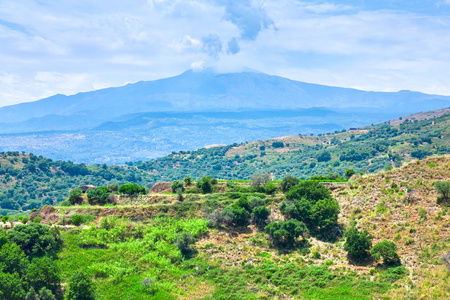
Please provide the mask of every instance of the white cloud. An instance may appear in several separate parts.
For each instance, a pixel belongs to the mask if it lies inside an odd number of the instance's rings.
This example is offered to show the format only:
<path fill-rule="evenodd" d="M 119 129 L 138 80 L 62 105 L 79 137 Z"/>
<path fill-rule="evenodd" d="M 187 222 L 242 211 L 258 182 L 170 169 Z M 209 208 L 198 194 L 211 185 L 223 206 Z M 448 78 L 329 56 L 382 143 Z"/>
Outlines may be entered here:
<path fill-rule="evenodd" d="M 242 70 L 245 66 L 265 72 L 312 82 L 379 90 L 398 90 L 407 88 L 450 95 L 450 86 L 445 83 L 448 73 L 450 58 L 450 20 L 447 15 L 420 13 L 422 7 L 418 7 L 412 12 L 398 9 L 401 5 L 396 5 L 396 10 L 367 8 L 359 1 L 326 1 L 262 0 L 229 1 L 219 0 L 145 0 L 130 2 L 120 0 L 74 1 L 32 0 L 1 0 L 0 6 L 0 59 L 2 72 L 0 78 L 0 106 L 20 102 L 33 100 L 59 93 L 70 94 L 100 87 L 116 86 L 141 80 L 149 80 L 176 75 L 189 68 L 199 69 L 211 66 L 223 71 Z M 445 11 L 443 6 L 434 9 Z M 403 7 L 411 6 L 405 1 Z"/>

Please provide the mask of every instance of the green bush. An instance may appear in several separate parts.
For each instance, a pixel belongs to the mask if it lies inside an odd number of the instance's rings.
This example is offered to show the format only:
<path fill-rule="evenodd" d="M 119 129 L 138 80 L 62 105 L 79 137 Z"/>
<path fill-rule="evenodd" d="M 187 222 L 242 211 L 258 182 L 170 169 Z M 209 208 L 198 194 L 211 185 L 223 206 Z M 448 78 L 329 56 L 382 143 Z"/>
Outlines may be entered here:
<path fill-rule="evenodd" d="M 120 192 L 118 193 L 124 194 L 130 196 L 135 196 L 140 194 L 142 195 L 147 194 L 148 190 L 146 188 L 135 183 L 131 184 L 132 183 L 128 184 L 121 185 L 118 191 Z"/>
<path fill-rule="evenodd" d="M 203 194 L 207 194 L 212 192 L 212 185 L 211 180 L 212 182 L 212 177 L 210 176 L 205 176 L 198 180 L 197 183 L 197 187 Z"/>
<path fill-rule="evenodd" d="M 82 201 L 82 197 L 83 193 L 81 189 L 82 188 L 76 188 L 71 190 L 69 196 L 67 200 L 69 201 L 71 205 L 73 205 Z"/>
<path fill-rule="evenodd" d="M 434 183 L 435 190 L 440 194 L 440 196 L 437 200 L 437 204 L 446 203 L 450 203 L 450 181 L 438 181 Z"/>
<path fill-rule="evenodd" d="M 9 231 L 9 239 L 11 243 L 16 243 L 28 257 L 40 257 L 45 255 L 54 256 L 62 247 L 63 242 L 58 229 L 56 228 L 51 228 L 48 226 L 36 223 L 32 223 L 28 225 L 18 225 Z"/>
<path fill-rule="evenodd" d="M 286 175 L 281 182 L 281 188 L 284 193 L 288 192 L 290 188 L 300 183 L 300 180 L 297 178 L 290 175 Z"/>
<path fill-rule="evenodd" d="M 383 263 L 388 266 L 392 266 L 399 265 L 400 263 L 400 259 L 397 253 L 396 254 L 397 248 L 397 247 L 394 242 L 390 242 L 390 241 L 385 240 L 383 241 L 378 243 L 372 248 L 370 252 L 373 258 L 377 261 L 381 259 L 382 258 L 383 259 Z"/>
<path fill-rule="evenodd" d="M 370 256 L 369 252 L 372 247 L 372 241 L 373 237 L 369 234 L 367 230 L 362 231 L 358 231 L 358 229 L 354 226 L 348 230 L 345 235 L 346 239 L 344 246 L 344 250 L 348 252 L 348 254 L 354 261 L 358 262 L 362 262 L 367 260 Z"/>
<path fill-rule="evenodd" d="M 308 231 L 308 230 L 304 223 L 294 219 L 290 219 L 292 220 L 275 222 L 271 223 L 265 227 L 265 231 L 271 238 L 274 244 L 283 247 L 291 246 L 296 243 L 297 239 L 302 236 L 303 237 Z"/>
<path fill-rule="evenodd" d="M 95 288 L 91 278 L 86 272 L 82 271 L 77 271 L 72 274 L 68 281 L 67 288 L 68 289 L 66 295 L 67 300 L 95 300 Z"/>
<path fill-rule="evenodd" d="M 96 204 L 103 205 L 107 203 L 108 197 L 110 193 L 107 187 L 105 186 L 101 186 L 96 188 L 90 189 L 87 192 L 87 197 L 90 204 Z"/>
<path fill-rule="evenodd" d="M 254 221 L 257 226 L 261 226 L 265 224 L 267 220 L 270 215 L 271 211 L 267 207 L 263 206 L 258 206 L 253 209 L 252 216 Z"/>
<path fill-rule="evenodd" d="M 84 215 L 78 214 L 74 214 L 71 218 L 71 223 L 76 226 L 78 226 L 84 223 L 85 221 Z"/>

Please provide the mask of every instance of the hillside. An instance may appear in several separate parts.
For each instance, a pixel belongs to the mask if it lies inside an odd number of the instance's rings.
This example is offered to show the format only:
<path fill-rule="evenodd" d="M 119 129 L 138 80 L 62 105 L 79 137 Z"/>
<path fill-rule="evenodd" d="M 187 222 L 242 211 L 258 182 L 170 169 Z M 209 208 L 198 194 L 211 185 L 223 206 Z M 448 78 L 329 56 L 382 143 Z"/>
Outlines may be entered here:
<path fill-rule="evenodd" d="M 406 116 L 401 124 L 394 121 L 392 126 L 387 122 L 357 129 L 326 134 L 286 136 L 268 140 L 210 148 L 205 148 L 194 151 L 182 151 L 163 158 L 135 164 L 139 169 L 151 172 L 163 180 L 171 180 L 191 176 L 195 178 L 208 175 L 224 179 L 249 179 L 253 174 L 264 173 L 270 173 L 279 179 L 289 174 L 305 179 L 315 175 L 326 175 L 330 173 L 337 173 L 342 176 L 347 168 L 351 168 L 358 172 L 371 173 L 382 170 L 389 166 L 398 167 L 404 162 L 416 158 L 423 158 L 433 154 L 441 155 L 450 153 L 450 118 L 449 109 L 427 113 L 432 115 L 431 119 L 426 118 L 427 114 L 423 113 L 421 119 L 418 115 L 409 120 Z"/>
<path fill-rule="evenodd" d="M 402 266 L 390 267 L 372 260 L 357 265 L 349 259 L 344 248 L 345 238 L 338 236 L 337 240 L 328 240 L 313 233 L 301 242 L 285 249 L 273 244 L 267 233 L 255 225 L 215 227 L 206 219 L 212 220 L 216 212 L 240 201 L 244 197 L 263 204 L 272 211 L 267 222 L 276 222 L 285 218 L 278 205 L 288 196 L 279 190 L 272 194 L 256 192 L 254 185 L 218 182 L 210 194 L 202 194 L 192 186 L 185 185 L 184 201 L 178 201 L 175 194 L 168 194 L 166 190 L 132 198 L 122 195 L 117 205 L 91 206 L 86 203 L 74 206 L 46 207 L 32 215 L 31 219 L 41 217 L 43 223 L 57 224 L 69 230 L 63 234 L 64 246 L 56 261 L 61 270 L 64 283 L 76 270 L 85 270 L 93 280 L 98 299 L 122 299 L 128 297 L 137 297 L 142 299 L 262 299 L 271 297 L 287 299 L 410 299 L 446 299 L 450 294 L 448 283 L 449 273 L 439 257 L 450 250 L 449 229 L 450 221 L 448 207 L 435 204 L 438 196 L 433 187 L 435 181 L 449 180 L 450 156 L 443 156 L 414 161 L 399 168 L 371 175 L 355 176 L 349 183 L 331 184 L 331 195 L 339 202 L 340 212 L 337 222 L 342 230 L 347 229 L 355 222 L 358 228 L 367 230 L 373 237 L 373 245 L 385 239 L 395 242 Z M 181 247 L 179 241 L 184 232 L 189 232 L 193 238 L 186 248 Z M 70 224 L 79 219 L 85 224 L 76 229 Z"/>
<path fill-rule="evenodd" d="M 347 168 L 353 169 L 358 173 L 374 173 L 389 167 L 398 167 L 411 159 L 422 158 L 432 155 L 450 154 L 450 116 L 447 109 L 433 112 L 423 113 L 422 117 L 416 116 L 414 121 L 405 121 L 409 117 L 402 118 L 405 122 L 395 126 L 384 123 L 355 130 L 333 133 L 317 136 L 298 135 L 247 143 L 205 148 L 194 151 L 182 151 L 159 159 L 120 166 L 72 164 L 72 162 L 56 161 L 39 156 L 17 152 L 8 152 L 0 154 L 0 209 L 7 209 L 10 214 L 61 202 L 67 197 L 69 190 L 84 184 L 105 185 L 116 182 L 122 184 L 130 182 L 149 187 L 157 181 L 171 181 L 189 176 L 195 179 L 208 175 L 221 179 L 248 180 L 255 174 L 270 173 L 277 179 L 282 179 L 287 173 L 307 180 L 314 175 L 333 176 L 344 175 Z M 425 118 L 432 113 L 433 119 Z"/>
<path fill-rule="evenodd" d="M 220 74 L 210 70 L 195 72 L 190 70 L 174 77 L 88 92 L 69 96 L 57 95 L 37 101 L 0 108 L 0 151 L 23 151 L 57 160 L 70 160 L 81 163 L 120 164 L 129 161 L 148 160 L 164 156 L 174 151 L 189 151 L 213 144 L 230 144 L 300 134 L 318 134 L 383 122 L 407 114 L 437 109 L 450 106 L 450 97 L 407 91 L 393 93 L 383 92 L 371 92 L 299 82 L 254 71 Z"/>

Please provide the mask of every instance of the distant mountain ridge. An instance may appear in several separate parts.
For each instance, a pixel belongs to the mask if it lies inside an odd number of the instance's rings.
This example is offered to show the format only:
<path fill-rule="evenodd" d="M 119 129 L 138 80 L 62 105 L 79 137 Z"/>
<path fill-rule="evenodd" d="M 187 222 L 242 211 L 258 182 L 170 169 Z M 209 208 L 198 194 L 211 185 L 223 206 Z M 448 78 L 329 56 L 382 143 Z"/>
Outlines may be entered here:
<path fill-rule="evenodd" d="M 87 163 L 122 163 L 157 158 L 179 150 L 189 151 L 213 144 L 230 144 L 300 134 L 321 134 L 379 123 L 417 112 L 439 109 L 450 106 L 450 97 L 407 91 L 393 93 L 364 91 L 306 83 L 253 71 L 219 74 L 209 69 L 199 72 L 189 70 L 177 76 L 153 81 L 143 81 L 123 86 L 76 94 L 71 96 L 57 95 L 30 103 L 25 103 L 0 108 L 0 151 L 25 151 L 55 159 L 68 160 Z"/>
<path fill-rule="evenodd" d="M 0 108 L 0 119 L 2 123 L 18 123 L 34 118 L 46 118 L 41 121 L 52 120 L 59 116 L 91 119 L 86 128 L 125 114 L 148 112 L 176 112 L 231 111 L 279 109 L 298 109 L 316 107 L 339 108 L 361 107 L 382 112 L 390 112 L 397 111 L 402 114 L 441 108 L 450 105 L 450 97 L 424 94 L 418 92 L 402 91 L 396 93 L 378 92 L 369 92 L 346 88 L 334 87 L 301 82 L 257 72 L 249 72 L 218 74 L 210 70 L 197 72 L 189 70 L 177 76 L 153 81 L 142 81 L 120 87 L 113 87 L 69 96 L 57 95 L 45 99 Z M 61 119 L 58 124 L 66 124 Z"/>

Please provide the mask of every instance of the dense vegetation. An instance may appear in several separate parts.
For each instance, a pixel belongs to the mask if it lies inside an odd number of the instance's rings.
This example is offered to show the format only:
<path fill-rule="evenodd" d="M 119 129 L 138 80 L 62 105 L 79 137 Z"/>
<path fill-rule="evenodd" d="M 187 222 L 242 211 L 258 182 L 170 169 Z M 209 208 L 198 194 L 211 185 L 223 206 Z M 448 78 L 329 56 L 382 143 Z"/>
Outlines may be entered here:
<path fill-rule="evenodd" d="M 418 295 L 424 290 L 423 279 L 412 282 L 409 276 L 416 276 L 431 266 L 438 272 L 443 271 L 439 256 L 450 249 L 450 240 L 433 238 L 434 243 L 420 243 L 420 248 L 415 248 L 414 241 L 396 237 L 392 233 L 413 233 L 433 224 L 434 233 L 443 231 L 448 221 L 447 201 L 437 201 L 446 197 L 449 161 L 441 158 L 409 164 L 408 168 L 396 169 L 370 177 L 358 177 L 348 184 L 337 182 L 332 185 L 334 193 L 316 181 L 303 181 L 289 175 L 280 182 L 272 182 L 267 175 L 252 176 L 252 183 L 223 182 L 207 175 L 194 182 L 189 178 L 173 182 L 158 194 L 148 195 L 146 188 L 133 184 L 99 186 L 84 194 L 75 188 L 62 207 L 45 207 L 22 221 L 25 225 L 16 225 L 13 229 L 1 233 L 0 242 L 5 248 L 2 255 L 11 257 L 12 265 L 20 265 L 20 259 L 12 259 L 12 254 L 25 257 L 30 265 L 20 272 L 6 264 L 0 265 L 3 282 L 10 282 L 14 276 L 15 289 L 5 283 L 6 290 L 2 290 L 4 299 L 23 299 L 12 295 L 12 291 L 42 299 L 66 298 L 71 299 L 201 299 L 253 299 L 275 297 L 299 297 L 303 299 L 345 299 L 398 298 L 397 289 L 407 288 L 411 296 Z M 388 202 L 378 203 L 371 201 L 355 202 L 357 192 L 369 197 L 369 189 L 381 189 Z M 434 294 L 437 299 L 449 292 L 445 285 L 449 275 L 438 273 L 432 278 L 435 288 Z M 96 197 L 104 196 L 108 200 L 111 195 L 133 200 L 116 204 L 94 200 L 88 192 L 93 190 Z M 385 224 L 402 213 L 408 213 L 399 225 Z M 61 234 L 56 228 L 37 223 L 55 223 L 63 230 Z M 424 267 L 411 267 L 410 262 L 420 260 Z M 412 187 L 416 188 L 413 196 L 403 195 Z M 409 218 L 412 211 L 419 215 L 419 219 Z M 146 201 L 154 196 L 157 202 L 150 204 Z M 31 279 L 44 275 L 49 279 Z M 416 168 L 422 173 L 412 174 Z M 353 199 L 350 205 L 346 197 Z M 413 249 L 405 253 L 405 247 Z"/>
<path fill-rule="evenodd" d="M 406 121 L 400 125 L 391 126 L 386 123 L 367 127 L 356 131 L 338 132 L 317 136 L 300 136 L 288 137 L 282 141 L 271 140 L 225 146 L 174 153 L 166 157 L 145 162 L 130 162 L 123 166 L 75 164 L 71 162 L 55 161 L 39 156 L 17 152 L 0 153 L 0 213 L 12 215 L 35 208 L 58 203 L 66 199 L 71 189 L 87 184 L 102 186 L 116 183 L 120 185 L 130 183 L 148 187 L 159 181 L 181 179 L 188 177 L 199 179 L 208 175 L 221 179 L 236 180 L 241 179 L 248 180 L 256 174 L 270 173 L 278 180 L 290 174 L 306 180 L 314 176 L 335 180 L 352 173 L 372 173 L 388 168 L 400 166 L 403 162 L 416 158 L 422 159 L 431 155 L 440 155 L 450 153 L 450 114 L 434 119 L 418 121 Z"/>
<path fill-rule="evenodd" d="M 272 173 L 278 180 L 289 174 L 306 180 L 314 175 L 320 175 L 337 174 L 343 177 L 347 169 L 354 170 L 358 173 L 372 173 L 388 168 L 401 166 L 403 162 L 413 159 L 423 159 L 431 155 L 441 155 L 450 153 L 450 114 L 441 117 L 427 120 L 415 121 L 404 120 L 400 125 L 392 126 L 387 123 L 372 126 L 364 127 L 359 130 L 337 132 L 316 136 L 294 136 L 281 139 L 261 141 L 243 144 L 237 144 L 194 151 L 183 151 L 172 154 L 166 157 L 141 163 L 139 162 L 132 164 L 139 169 L 148 171 L 158 175 L 163 180 L 181 179 L 187 176 L 199 178 L 208 174 L 218 178 L 231 180 L 240 179 L 250 179 L 253 174 L 264 173 Z"/>

